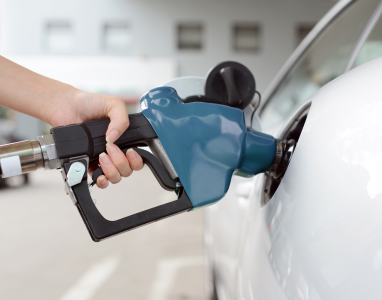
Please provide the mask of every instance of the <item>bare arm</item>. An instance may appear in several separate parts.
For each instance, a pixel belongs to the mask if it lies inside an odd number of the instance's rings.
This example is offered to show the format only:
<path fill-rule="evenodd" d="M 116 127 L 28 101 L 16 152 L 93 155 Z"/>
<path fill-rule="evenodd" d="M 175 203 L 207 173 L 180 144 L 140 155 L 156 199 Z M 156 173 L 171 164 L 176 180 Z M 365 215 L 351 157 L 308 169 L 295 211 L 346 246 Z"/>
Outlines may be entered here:
<path fill-rule="evenodd" d="M 106 176 L 100 176 L 97 181 L 97 185 L 102 188 L 108 185 L 107 178 L 113 183 L 119 182 L 121 178 L 129 176 L 133 170 L 138 170 L 142 168 L 143 164 L 142 160 L 135 151 L 129 151 L 125 156 L 118 147 L 113 144 L 119 137 L 129 126 L 128 114 L 124 103 L 120 98 L 84 92 L 77 89 L 69 85 L 43 76 L 29 70 L 1 56 L 0 57 L 0 105 L 29 115 L 37 118 L 53 126 L 58 126 L 71 124 L 100 118 L 109 117 L 111 121 L 106 134 L 107 148 L 108 155 L 101 154 L 100 159 L 100 164 Z"/>

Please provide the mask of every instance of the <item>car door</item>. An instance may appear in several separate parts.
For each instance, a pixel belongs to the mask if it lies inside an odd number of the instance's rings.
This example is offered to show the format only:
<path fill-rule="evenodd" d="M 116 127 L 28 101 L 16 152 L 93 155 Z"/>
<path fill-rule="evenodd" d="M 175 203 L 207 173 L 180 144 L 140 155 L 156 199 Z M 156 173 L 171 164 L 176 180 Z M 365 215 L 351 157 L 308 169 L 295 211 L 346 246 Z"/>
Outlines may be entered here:
<path fill-rule="evenodd" d="M 254 192 L 250 200 L 247 221 L 244 230 L 245 234 L 241 249 L 236 277 L 235 299 L 321 299 L 317 292 L 310 284 L 300 271 L 307 266 L 300 266 L 292 270 L 291 266 L 295 261 L 296 252 L 286 232 L 280 222 L 292 214 L 293 209 L 290 196 L 287 191 L 282 188 L 282 180 L 272 180 L 266 175 L 259 175 L 256 179 Z M 261 109 L 260 116 L 265 131 L 273 134 L 278 138 L 288 138 L 288 134 L 298 139 L 309 116 L 310 103 L 307 99 L 324 85 L 343 73 L 354 55 L 356 48 L 367 33 L 366 30 L 372 19 L 379 15 L 380 1 L 358 1 L 345 8 L 323 33 L 288 71 L 282 81 L 270 92 L 270 96 Z M 293 178 L 292 171 L 287 171 L 289 178 Z M 305 166 L 295 165 L 294 171 Z M 276 192 L 279 197 L 276 201 L 273 196 Z"/>

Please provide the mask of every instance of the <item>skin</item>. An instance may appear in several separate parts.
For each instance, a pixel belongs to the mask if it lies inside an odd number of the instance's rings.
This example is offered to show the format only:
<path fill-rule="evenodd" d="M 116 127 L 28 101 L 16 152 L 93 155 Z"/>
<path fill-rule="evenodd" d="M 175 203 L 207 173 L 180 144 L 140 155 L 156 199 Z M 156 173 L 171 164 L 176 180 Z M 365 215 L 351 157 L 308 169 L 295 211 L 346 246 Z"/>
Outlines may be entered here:
<path fill-rule="evenodd" d="M 143 166 L 142 158 L 133 150 L 127 151 L 126 157 L 114 143 L 129 126 L 128 112 L 122 99 L 116 97 L 90 93 L 81 91 L 69 85 L 43 76 L 33 72 L 0 56 L 0 105 L 31 116 L 39 119 L 55 127 L 108 117 L 111 119 L 106 135 L 107 146 L 106 153 L 100 153 L 99 163 L 105 175 L 97 178 L 97 187 L 106 188 L 110 182 L 114 184 L 120 182 L 122 178 L 130 176 L 134 170 L 140 170 Z M 98 166 L 98 162 L 89 166 L 90 174 Z"/>

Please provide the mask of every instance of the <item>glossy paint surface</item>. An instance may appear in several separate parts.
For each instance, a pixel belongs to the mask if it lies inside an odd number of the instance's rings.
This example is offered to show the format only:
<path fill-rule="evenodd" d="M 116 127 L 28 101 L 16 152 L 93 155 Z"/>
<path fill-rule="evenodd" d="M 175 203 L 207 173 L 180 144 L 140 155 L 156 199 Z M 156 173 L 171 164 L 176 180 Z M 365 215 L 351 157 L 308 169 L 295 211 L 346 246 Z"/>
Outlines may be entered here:
<path fill-rule="evenodd" d="M 153 127 L 162 143 L 195 209 L 218 201 L 225 195 L 229 187 L 233 172 L 238 169 L 249 176 L 268 169 L 274 158 L 276 146 L 274 138 L 264 134 L 252 131 L 246 128 L 244 114 L 242 110 L 226 106 L 206 103 L 192 103 L 184 104 L 174 88 L 168 87 L 159 87 L 148 92 L 141 98 L 141 106 L 142 112 Z"/>
<path fill-rule="evenodd" d="M 271 201 L 263 209 L 259 209 L 258 194 L 254 194 L 253 201 L 249 213 L 248 231 L 242 247 L 242 257 L 237 270 L 241 275 L 241 280 L 237 279 L 236 293 L 244 299 L 261 299 L 276 297 L 280 299 L 382 299 L 382 177 L 382 101 L 380 83 L 382 76 L 382 57 L 351 71 L 328 84 L 312 97 L 312 106 L 291 163 L 283 180 Z M 253 273 L 262 272 L 258 276 Z"/>

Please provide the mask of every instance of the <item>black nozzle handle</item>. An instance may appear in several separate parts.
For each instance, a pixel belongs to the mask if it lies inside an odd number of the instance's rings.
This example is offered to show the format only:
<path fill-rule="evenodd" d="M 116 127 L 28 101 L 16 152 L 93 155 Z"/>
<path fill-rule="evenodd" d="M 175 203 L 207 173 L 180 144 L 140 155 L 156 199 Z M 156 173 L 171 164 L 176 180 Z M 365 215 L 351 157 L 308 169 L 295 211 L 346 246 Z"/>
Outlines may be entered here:
<path fill-rule="evenodd" d="M 90 195 L 87 182 L 87 164 L 86 160 L 77 160 L 85 166 L 85 172 L 80 183 L 71 187 L 76 198 L 77 202 L 77 207 L 82 218 L 90 234 L 93 241 L 97 242 L 102 240 L 137 228 L 177 214 L 188 211 L 193 208 L 193 206 L 184 189 L 180 188 L 178 191 L 178 199 L 162 205 L 157 206 L 153 208 L 136 213 L 118 220 L 112 221 L 105 219 L 97 209 Z M 64 168 L 66 173 L 69 171 L 70 167 L 74 162 L 64 163 Z M 131 201 L 131 199 L 126 199 L 126 201 Z"/>
<path fill-rule="evenodd" d="M 110 120 L 109 118 L 99 119 L 100 120 L 89 121 L 77 124 L 52 128 L 51 131 L 55 144 L 58 156 L 61 159 L 71 158 L 79 156 L 86 155 L 89 157 L 90 163 L 98 159 L 99 154 L 106 151 L 106 133 Z M 145 140 L 158 137 L 157 136 L 151 125 L 145 117 L 142 114 L 138 113 L 129 115 L 130 124 L 128 128 L 115 143 L 120 149 L 145 145 Z"/>

